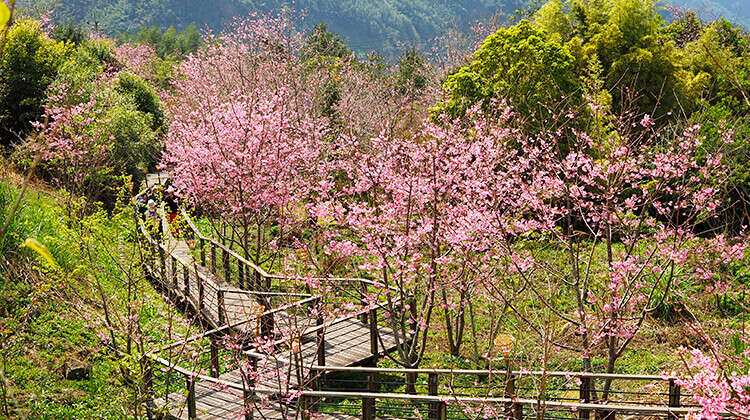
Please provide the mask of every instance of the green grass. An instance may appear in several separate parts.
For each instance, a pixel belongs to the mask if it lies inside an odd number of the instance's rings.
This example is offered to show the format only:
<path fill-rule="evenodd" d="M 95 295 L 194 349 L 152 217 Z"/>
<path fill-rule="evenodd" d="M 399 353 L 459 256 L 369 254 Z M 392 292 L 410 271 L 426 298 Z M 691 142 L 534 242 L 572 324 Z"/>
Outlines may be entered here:
<path fill-rule="evenodd" d="M 0 243 L 0 355 L 1 370 L 11 394 L 5 399 L 0 399 L 0 417 L 61 418 L 133 418 L 134 406 L 139 404 L 134 383 L 125 378 L 138 378 L 132 361 L 103 345 L 99 335 L 107 330 L 103 327 L 104 312 L 97 284 L 101 285 L 112 318 L 125 317 L 129 303 L 135 305 L 143 332 L 150 340 L 146 350 L 173 341 L 174 334 L 184 333 L 185 328 L 178 313 L 151 287 L 140 267 L 140 251 L 135 240 L 133 220 L 127 208 L 109 213 L 96 209 L 76 214 L 79 207 L 60 197 L 31 188 L 25 196 L 5 238 Z M 63 365 L 69 359 L 84 361 L 92 367 L 89 377 L 78 381 L 64 380 Z M 32 251 L 18 246 L 27 237 L 35 237 L 48 247 L 58 266 L 51 266 Z M 0 217 L 4 220 L 10 204 L 18 194 L 19 190 L 5 181 L 0 186 Z M 125 339 L 120 329 L 115 328 L 119 347 L 124 350 Z M 171 335 L 169 322 L 175 323 Z M 132 282 L 129 295 L 127 285 Z"/>

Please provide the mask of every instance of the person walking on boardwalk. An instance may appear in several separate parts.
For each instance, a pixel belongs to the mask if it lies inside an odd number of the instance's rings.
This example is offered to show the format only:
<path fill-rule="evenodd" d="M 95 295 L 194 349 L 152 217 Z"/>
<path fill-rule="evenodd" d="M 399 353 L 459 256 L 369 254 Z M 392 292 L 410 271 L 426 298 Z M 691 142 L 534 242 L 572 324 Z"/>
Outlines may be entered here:
<path fill-rule="evenodd" d="M 162 233 L 162 227 L 158 211 L 157 210 L 156 203 L 153 199 L 149 199 L 147 203 L 146 218 L 147 223 L 149 228 L 153 230 L 156 234 L 159 239 Z"/>
<path fill-rule="evenodd" d="M 174 237 L 178 236 L 179 232 L 179 228 L 174 220 L 176 219 L 179 206 L 178 200 L 172 187 L 169 187 L 164 198 L 165 205 L 168 211 L 168 220 L 170 227 L 171 232 Z"/>

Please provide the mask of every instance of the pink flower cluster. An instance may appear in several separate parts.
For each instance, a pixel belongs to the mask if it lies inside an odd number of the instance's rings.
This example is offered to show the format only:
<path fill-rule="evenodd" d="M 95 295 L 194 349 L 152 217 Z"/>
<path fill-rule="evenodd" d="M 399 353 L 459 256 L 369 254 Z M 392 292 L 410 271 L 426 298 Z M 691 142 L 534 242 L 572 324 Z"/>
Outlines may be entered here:
<path fill-rule="evenodd" d="M 155 50 L 151 46 L 140 43 L 126 43 L 117 47 L 114 52 L 115 57 L 124 67 L 140 77 L 146 79 L 152 78 L 154 73 L 154 67 L 157 57 Z"/>

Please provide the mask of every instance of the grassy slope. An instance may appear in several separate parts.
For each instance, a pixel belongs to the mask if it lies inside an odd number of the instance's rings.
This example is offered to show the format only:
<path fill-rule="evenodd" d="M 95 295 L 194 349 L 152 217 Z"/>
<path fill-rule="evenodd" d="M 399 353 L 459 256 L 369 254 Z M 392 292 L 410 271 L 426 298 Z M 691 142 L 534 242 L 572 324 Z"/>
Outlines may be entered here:
<path fill-rule="evenodd" d="M 167 341 L 165 330 L 174 312 L 151 287 L 138 266 L 132 239 L 132 221 L 126 213 L 111 215 L 96 212 L 84 221 L 85 229 L 68 225 L 61 197 L 37 187 L 30 189 L 4 243 L 0 244 L 0 334 L 2 373 L 9 385 L 0 395 L 0 417 L 24 415 L 33 418 L 121 418 L 132 415 L 137 400 L 132 388 L 124 385 L 121 369 L 127 370 L 133 365 L 102 346 L 99 334 L 104 333 L 102 301 L 95 283 L 100 282 L 113 318 L 126 313 L 127 288 L 119 264 L 131 271 L 136 286 L 130 290 L 137 293 L 136 308 L 146 334 L 156 343 Z M 77 381 L 64 380 L 62 372 L 63 363 L 71 357 L 91 364 L 91 374 L 88 379 Z M 36 237 L 48 246 L 59 267 L 51 267 L 29 250 L 17 248 L 25 237 Z M 9 197 L 17 195 L 17 176 L 2 173 L 0 184 L 0 214 L 4 220 Z M 113 250 L 121 257 L 119 262 L 110 257 Z M 117 344 L 125 347 L 120 336 Z"/>

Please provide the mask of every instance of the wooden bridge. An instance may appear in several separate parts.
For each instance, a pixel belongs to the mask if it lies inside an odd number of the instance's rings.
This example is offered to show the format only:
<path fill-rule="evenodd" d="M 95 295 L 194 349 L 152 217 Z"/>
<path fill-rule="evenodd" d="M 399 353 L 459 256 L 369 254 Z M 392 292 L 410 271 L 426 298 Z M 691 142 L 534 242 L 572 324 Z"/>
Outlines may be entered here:
<path fill-rule="evenodd" d="M 298 279 L 269 274 L 215 239 L 203 235 L 183 210 L 192 241 L 172 237 L 164 219 L 163 235 L 159 240 L 140 223 L 143 239 L 154 250 L 149 270 L 162 288 L 206 325 L 208 331 L 151 352 L 142 359 L 149 410 L 160 416 L 184 419 L 255 418 L 266 419 L 397 419 L 500 418 L 591 419 L 639 418 L 675 420 L 686 416 L 695 407 L 685 407 L 680 388 L 673 379 L 659 376 L 493 370 L 413 369 L 386 369 L 367 366 L 396 348 L 398 336 L 377 317 L 382 306 L 359 303 L 362 307 L 337 318 L 325 319 L 314 311 L 327 296 L 316 295 L 288 286 L 300 283 Z M 326 279 L 363 296 L 375 284 L 363 279 Z M 622 390 L 612 389 L 610 402 L 597 402 L 597 380 L 624 384 Z M 392 392 L 408 380 L 417 392 L 408 394 Z M 629 384 L 649 382 L 649 392 L 633 391 Z"/>
<path fill-rule="evenodd" d="M 212 336 L 242 333 L 245 346 L 259 336 L 272 341 L 275 349 L 287 348 L 296 359 L 295 366 L 326 365 L 343 367 L 369 364 L 396 348 L 396 337 L 391 329 L 378 325 L 378 306 L 365 305 L 363 298 L 359 303 L 363 308 L 358 311 L 350 311 L 341 317 L 330 319 L 309 315 L 323 297 L 292 290 L 291 284 L 300 284 L 311 279 L 297 279 L 268 273 L 220 242 L 203 234 L 195 225 L 190 216 L 183 209 L 182 216 L 190 232 L 183 232 L 194 239 L 175 238 L 161 211 L 161 229 L 148 229 L 146 225 L 138 222 L 143 239 L 153 250 L 153 260 L 148 268 L 152 276 L 174 301 L 183 305 L 212 331 Z M 196 409 L 206 418 L 220 417 L 242 404 L 243 398 L 198 385 L 195 394 Z M 343 278 L 312 279 L 341 283 L 341 287 L 352 287 L 362 298 L 368 288 L 378 287 L 372 282 L 364 279 Z M 211 360 L 213 377 L 231 383 L 241 377 L 238 368 L 219 375 L 214 339 Z M 172 394 L 163 400 L 175 417 L 188 416 L 178 408 L 190 406 L 177 394 Z M 263 384 L 264 390 L 271 393 L 281 393 L 286 385 L 294 388 L 304 381 L 300 378 L 292 378 L 288 384 Z M 147 183 L 162 183 L 167 179 L 162 175 L 149 175 Z M 274 411 L 265 409 L 264 418 L 274 418 Z M 181 399 L 183 403 L 173 404 Z"/>

